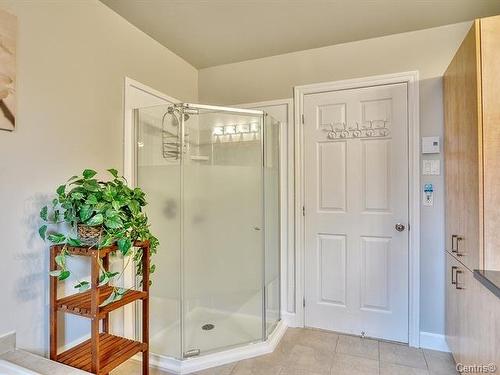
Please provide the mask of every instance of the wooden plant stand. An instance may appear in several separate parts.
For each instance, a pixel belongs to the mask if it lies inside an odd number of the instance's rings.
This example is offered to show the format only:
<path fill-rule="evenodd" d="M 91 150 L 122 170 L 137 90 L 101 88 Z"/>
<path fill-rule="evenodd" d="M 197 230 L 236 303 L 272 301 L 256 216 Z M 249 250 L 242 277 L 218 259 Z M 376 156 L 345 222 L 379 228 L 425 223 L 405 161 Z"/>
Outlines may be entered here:
<path fill-rule="evenodd" d="M 142 260 L 143 276 L 142 290 L 128 290 L 121 299 L 102 307 L 98 307 L 111 293 L 113 288 L 109 286 L 98 287 L 100 270 L 98 262 L 100 257 L 105 270 L 109 270 L 109 255 L 117 249 L 116 245 L 100 249 L 66 246 L 67 251 L 72 255 L 87 256 L 91 257 L 91 286 L 89 290 L 58 299 L 57 294 L 58 279 L 50 276 L 50 359 L 95 374 L 106 374 L 136 354 L 142 351 L 142 375 L 149 375 L 149 271 L 150 267 L 149 252 L 149 242 L 136 242 L 133 246 L 142 248 L 143 253 Z M 142 300 L 142 342 L 136 341 L 116 336 L 109 333 L 109 313 L 128 304 L 139 300 Z M 57 353 L 58 343 L 58 322 L 57 317 L 58 311 L 82 316 L 91 319 L 91 338 L 59 354 Z M 62 250 L 63 245 L 55 245 L 50 247 L 50 269 L 54 271 L 57 267 L 55 260 L 56 255 Z M 102 333 L 99 325 L 102 319 Z"/>

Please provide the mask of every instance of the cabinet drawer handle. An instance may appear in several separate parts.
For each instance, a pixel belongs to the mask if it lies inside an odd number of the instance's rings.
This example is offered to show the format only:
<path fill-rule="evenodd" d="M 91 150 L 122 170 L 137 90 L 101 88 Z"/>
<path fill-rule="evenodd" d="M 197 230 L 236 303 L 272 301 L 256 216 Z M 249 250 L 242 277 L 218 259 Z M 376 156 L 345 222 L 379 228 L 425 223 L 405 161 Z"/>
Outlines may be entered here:
<path fill-rule="evenodd" d="M 452 266 L 451 269 L 451 283 L 452 285 L 456 285 L 456 278 L 454 281 L 454 271 L 458 270 L 457 269 L 457 266 Z"/>
<path fill-rule="evenodd" d="M 458 235 L 452 235 L 451 238 L 451 250 L 454 254 L 455 252 L 457 256 L 463 256 L 464 254 L 459 251 L 459 242 L 463 240 L 463 237 Z"/>
<path fill-rule="evenodd" d="M 460 252 L 459 247 L 460 241 L 464 240 L 463 239 L 463 237 L 457 235 L 456 238 L 456 251 L 455 251 L 457 256 L 462 256 L 465 254 Z"/>
<path fill-rule="evenodd" d="M 463 273 L 463 271 L 462 271 L 458 269 L 457 268 L 455 275 L 455 285 L 456 289 L 465 289 L 464 287 L 459 285 L 458 276 L 458 275 Z"/>
<path fill-rule="evenodd" d="M 457 237 L 457 235 L 452 235 L 451 238 L 451 251 L 454 253 L 458 252 L 457 251 L 454 245 L 455 244 L 455 240 Z"/>

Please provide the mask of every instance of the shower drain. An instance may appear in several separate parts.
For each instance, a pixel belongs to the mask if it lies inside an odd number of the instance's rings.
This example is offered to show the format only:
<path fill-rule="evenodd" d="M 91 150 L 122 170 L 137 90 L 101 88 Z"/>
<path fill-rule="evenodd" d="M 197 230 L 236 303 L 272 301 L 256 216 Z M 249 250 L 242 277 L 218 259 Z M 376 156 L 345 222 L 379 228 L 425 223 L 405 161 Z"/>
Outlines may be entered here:
<path fill-rule="evenodd" d="M 215 328 L 214 324 L 205 324 L 201 327 L 202 329 L 203 330 L 208 331 L 213 329 Z"/>

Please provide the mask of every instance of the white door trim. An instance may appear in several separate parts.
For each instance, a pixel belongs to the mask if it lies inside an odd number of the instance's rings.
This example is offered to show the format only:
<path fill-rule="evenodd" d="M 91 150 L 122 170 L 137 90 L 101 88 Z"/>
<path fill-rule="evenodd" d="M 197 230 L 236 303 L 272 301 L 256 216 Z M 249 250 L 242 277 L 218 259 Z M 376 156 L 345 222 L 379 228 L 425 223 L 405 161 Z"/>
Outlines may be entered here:
<path fill-rule="evenodd" d="M 281 241 L 281 276 L 280 280 L 281 284 L 281 310 L 282 318 L 288 326 L 295 326 L 295 288 L 296 283 L 295 272 L 294 219 L 295 221 L 294 206 L 294 143 L 293 99 L 289 98 L 234 105 L 235 107 L 252 109 L 266 107 L 272 107 L 277 106 L 286 108 L 288 122 L 285 127 L 280 128 L 280 175 L 281 233 L 280 237 Z"/>
<path fill-rule="evenodd" d="M 309 94 L 348 89 L 400 83 L 406 83 L 408 87 L 408 121 L 409 183 L 409 293 L 409 318 L 409 345 L 413 347 L 419 347 L 420 341 L 420 322 L 419 318 L 420 308 L 420 174 L 419 109 L 419 76 L 418 71 L 407 72 L 322 83 L 298 86 L 294 87 L 295 121 L 295 213 L 296 275 L 297 279 L 296 304 L 297 319 L 304 327 L 304 308 L 303 303 L 305 294 L 304 229 L 304 219 L 302 211 L 304 204 L 304 165 L 302 124 L 304 95 Z"/>
<path fill-rule="evenodd" d="M 135 151 L 135 132 L 133 112 L 136 106 L 132 103 L 133 91 L 140 91 L 164 101 L 172 103 L 178 103 L 180 101 L 148 86 L 132 79 L 126 76 L 124 80 L 123 103 L 123 109 L 124 113 L 123 117 L 124 127 L 123 150 L 123 175 L 128 182 L 129 186 L 135 186 L 136 182 L 135 169 L 136 158 Z M 135 304 L 124 306 L 123 315 L 123 333 L 125 337 L 136 338 L 135 321 Z M 133 285 L 135 272 L 134 267 L 128 267 L 125 271 L 123 277 L 124 284 L 129 285 Z"/>

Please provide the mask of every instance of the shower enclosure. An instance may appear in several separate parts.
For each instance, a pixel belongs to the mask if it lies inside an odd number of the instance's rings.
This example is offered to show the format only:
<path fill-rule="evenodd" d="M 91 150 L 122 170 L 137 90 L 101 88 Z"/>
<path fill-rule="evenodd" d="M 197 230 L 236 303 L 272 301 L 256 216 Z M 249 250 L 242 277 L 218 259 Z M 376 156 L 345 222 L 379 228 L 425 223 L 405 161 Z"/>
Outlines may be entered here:
<path fill-rule="evenodd" d="M 135 113 L 136 149 L 136 182 L 146 193 L 150 204 L 146 207 L 152 230 L 161 242 L 153 261 L 156 265 L 151 291 L 150 310 L 150 351 L 156 355 L 176 358 L 180 360 L 266 340 L 280 320 L 279 167 L 279 123 L 262 111 L 189 104 L 138 108 Z"/>

